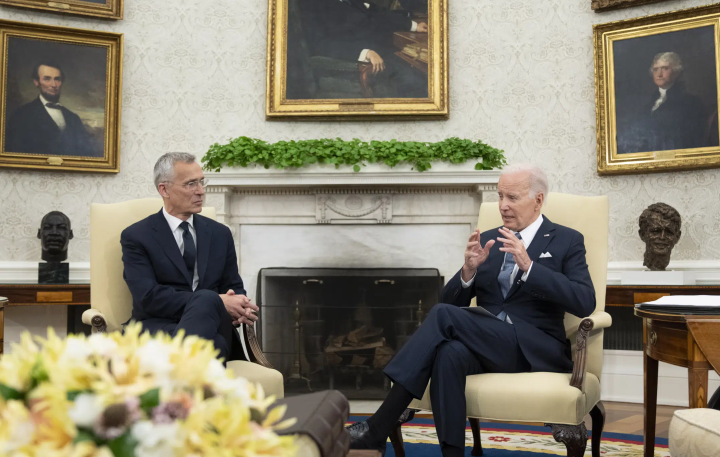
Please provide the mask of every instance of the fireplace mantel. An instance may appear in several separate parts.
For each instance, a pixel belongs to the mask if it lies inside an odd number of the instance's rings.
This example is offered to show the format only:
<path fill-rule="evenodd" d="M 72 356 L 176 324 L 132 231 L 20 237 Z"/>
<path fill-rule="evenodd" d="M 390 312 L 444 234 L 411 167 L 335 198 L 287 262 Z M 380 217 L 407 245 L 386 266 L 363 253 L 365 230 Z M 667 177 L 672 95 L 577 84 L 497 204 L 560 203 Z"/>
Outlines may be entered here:
<path fill-rule="evenodd" d="M 350 186 L 357 187 L 380 186 L 432 186 L 473 187 L 477 190 L 495 190 L 500 174 L 499 170 L 483 171 L 475 170 L 473 163 L 455 164 L 440 162 L 433 164 L 431 169 L 424 172 L 413 170 L 410 165 L 404 164 L 391 168 L 382 164 L 368 164 L 358 172 L 354 172 L 351 166 L 342 166 L 336 169 L 333 165 L 313 165 L 293 170 L 277 169 L 267 169 L 258 166 L 243 168 L 239 167 L 224 169 L 219 172 L 209 172 L 205 174 L 209 181 L 209 193 L 218 192 L 217 188 L 226 187 L 235 189 L 252 188 L 273 188 L 331 186 Z"/>
<path fill-rule="evenodd" d="M 359 172 L 353 172 L 352 167 L 312 166 L 296 170 L 265 169 L 261 167 L 225 169 L 216 173 L 205 173 L 210 182 L 206 189 L 206 205 L 215 207 L 218 220 L 230 227 L 234 235 L 242 276 L 248 290 L 255 291 L 257 275 L 261 268 L 278 267 L 334 267 L 374 268 L 423 267 L 439 269 L 442 275 L 448 278 L 457 271 L 469 235 L 476 226 L 480 204 L 484 201 L 497 201 L 497 187 L 500 171 L 476 171 L 473 164 L 435 163 L 429 171 L 419 172 L 406 165 L 391 168 L 384 165 L 370 164 Z"/>

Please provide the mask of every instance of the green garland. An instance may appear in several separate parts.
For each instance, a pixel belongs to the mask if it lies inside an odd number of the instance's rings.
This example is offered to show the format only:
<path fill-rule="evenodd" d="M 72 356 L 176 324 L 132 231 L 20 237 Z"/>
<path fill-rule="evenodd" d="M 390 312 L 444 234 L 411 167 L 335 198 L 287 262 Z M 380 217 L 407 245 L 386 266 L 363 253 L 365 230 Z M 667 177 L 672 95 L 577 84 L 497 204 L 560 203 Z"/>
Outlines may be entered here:
<path fill-rule="evenodd" d="M 251 164 L 257 164 L 266 168 L 298 168 L 315 163 L 340 165 L 353 165 L 353 170 L 357 172 L 368 163 L 383 163 L 391 167 L 403 162 L 411 164 L 414 169 L 421 172 L 430 169 L 432 161 L 443 161 L 457 164 L 476 159 L 475 170 L 489 170 L 502 167 L 506 162 L 503 151 L 492 147 L 481 142 L 457 138 L 450 138 L 436 143 L 408 141 L 404 142 L 394 140 L 365 142 L 357 139 L 346 141 L 339 139 L 326 139 L 291 141 L 282 141 L 271 143 L 242 136 L 222 145 L 214 143 L 202 159 L 205 169 L 209 171 L 218 171 L 224 166 L 233 167 L 237 166 L 246 167 Z"/>

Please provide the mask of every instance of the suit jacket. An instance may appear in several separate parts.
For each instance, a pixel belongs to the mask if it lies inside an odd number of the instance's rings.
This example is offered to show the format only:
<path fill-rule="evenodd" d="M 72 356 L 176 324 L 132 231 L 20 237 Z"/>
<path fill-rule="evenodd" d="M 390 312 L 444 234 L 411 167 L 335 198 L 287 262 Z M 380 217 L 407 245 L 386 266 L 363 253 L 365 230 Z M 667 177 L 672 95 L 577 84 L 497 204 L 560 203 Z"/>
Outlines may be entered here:
<path fill-rule="evenodd" d="M 356 62 L 364 49 L 373 49 L 382 54 L 382 50 L 392 47 L 393 32 L 398 31 L 410 31 L 412 22 L 406 11 L 382 10 L 370 0 L 300 0 L 304 29 L 312 54 L 348 61 Z M 370 4 L 370 8 L 365 7 L 364 3 Z"/>
<path fill-rule="evenodd" d="M 192 284 L 193 278 L 186 267 L 178 246 L 167 222 L 161 211 L 126 228 L 121 235 L 124 269 L 124 276 L 133 298 L 132 320 L 143 322 L 144 327 L 151 331 L 159 330 L 166 324 L 179 322 L 185 306 L 193 295 Z M 233 239 L 228 227 L 196 213 L 193 217 L 197 240 L 197 262 L 199 281 L 196 290 L 210 290 L 219 294 L 226 293 L 228 289 L 233 289 L 237 295 L 246 295 L 242 280 L 238 273 L 237 259 Z M 236 341 L 227 343 L 233 345 L 240 342 L 237 332 L 232 332 Z"/>
<path fill-rule="evenodd" d="M 92 138 L 85 128 L 79 116 L 64 107 L 60 107 L 66 123 L 65 131 L 61 131 L 44 106 L 39 98 L 17 109 L 9 119 L 6 126 L 6 132 L 5 151 L 36 154 L 93 157 L 103 157 L 103 148 L 96 145 Z"/>
<path fill-rule="evenodd" d="M 526 282 L 521 281 L 522 271 L 518 272 L 508 295 L 504 299 L 497 279 L 504 259 L 504 253 L 499 250 L 503 243 L 495 242 L 486 261 L 478 267 L 473 285 L 463 290 L 459 271 L 448 283 L 441 294 L 443 302 L 466 308 L 473 297 L 477 297 L 477 303 L 495 315 L 504 309 L 510 317 L 515 328 L 520 348 L 534 371 L 569 372 L 573 366 L 570 350 L 564 327 L 564 316 L 567 312 L 579 317 L 586 317 L 593 313 L 596 305 L 594 291 L 585 257 L 584 237 L 579 232 L 554 223 L 545 218 L 527 250 L 533 264 Z M 482 244 L 499 236 L 498 228 L 480 234 Z M 539 258 L 541 254 L 548 252 L 552 257 Z"/>
<path fill-rule="evenodd" d="M 618 121 L 618 153 L 626 153 L 660 151 L 680 149 L 697 148 L 711 145 L 705 144 L 705 137 L 708 130 L 708 118 L 704 104 L 699 98 L 687 92 L 683 83 L 678 80 L 666 93 L 666 99 L 655 111 L 651 111 L 660 95 L 659 90 L 654 90 L 638 113 Z"/>

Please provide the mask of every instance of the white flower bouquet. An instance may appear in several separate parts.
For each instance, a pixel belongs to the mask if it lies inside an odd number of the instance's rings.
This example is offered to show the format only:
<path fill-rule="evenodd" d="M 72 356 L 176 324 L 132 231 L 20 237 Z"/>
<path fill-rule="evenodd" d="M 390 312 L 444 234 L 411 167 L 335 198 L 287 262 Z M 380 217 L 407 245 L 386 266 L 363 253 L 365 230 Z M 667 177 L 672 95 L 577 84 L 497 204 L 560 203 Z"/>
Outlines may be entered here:
<path fill-rule="evenodd" d="M 165 334 L 151 335 L 141 332 L 141 324 L 131 324 L 124 333 L 94 334 L 89 337 L 74 335 L 62 340 L 49 328 L 47 338 L 33 338 L 26 332 L 10 353 L 0 357 L 0 456 L 17 457 L 267 457 L 295 455 L 293 437 L 278 436 L 275 431 L 292 424 L 294 418 L 280 422 L 285 412 L 284 406 L 267 411 L 275 398 L 265 398 L 262 388 L 236 377 L 218 361 L 212 342 L 193 336 L 179 335 L 173 338 Z"/>

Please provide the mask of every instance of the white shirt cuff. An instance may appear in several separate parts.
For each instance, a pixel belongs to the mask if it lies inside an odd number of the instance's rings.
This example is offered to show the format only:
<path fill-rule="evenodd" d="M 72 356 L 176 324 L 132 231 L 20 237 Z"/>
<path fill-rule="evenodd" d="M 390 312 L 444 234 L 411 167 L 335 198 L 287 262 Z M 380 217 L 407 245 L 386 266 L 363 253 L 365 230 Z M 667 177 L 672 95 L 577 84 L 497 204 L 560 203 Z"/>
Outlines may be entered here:
<path fill-rule="evenodd" d="M 533 263 L 532 261 L 531 264 L 527 271 L 523 273 L 522 277 L 521 275 L 521 279 L 524 283 L 526 281 L 528 277 L 532 267 Z"/>
<path fill-rule="evenodd" d="M 367 55 L 370 50 L 371 49 L 364 49 L 361 53 L 359 57 L 358 61 L 363 62 L 369 62 L 368 58 L 367 60 Z"/>
<path fill-rule="evenodd" d="M 462 273 L 461 272 L 460 278 L 463 290 L 469 287 L 473 284 L 476 273 L 474 273 L 472 278 L 467 282 L 464 281 L 462 277 Z"/>
<path fill-rule="evenodd" d="M 410 31 L 412 32 L 416 32 L 418 25 L 418 23 L 414 21 L 411 21 L 412 23 Z"/>

